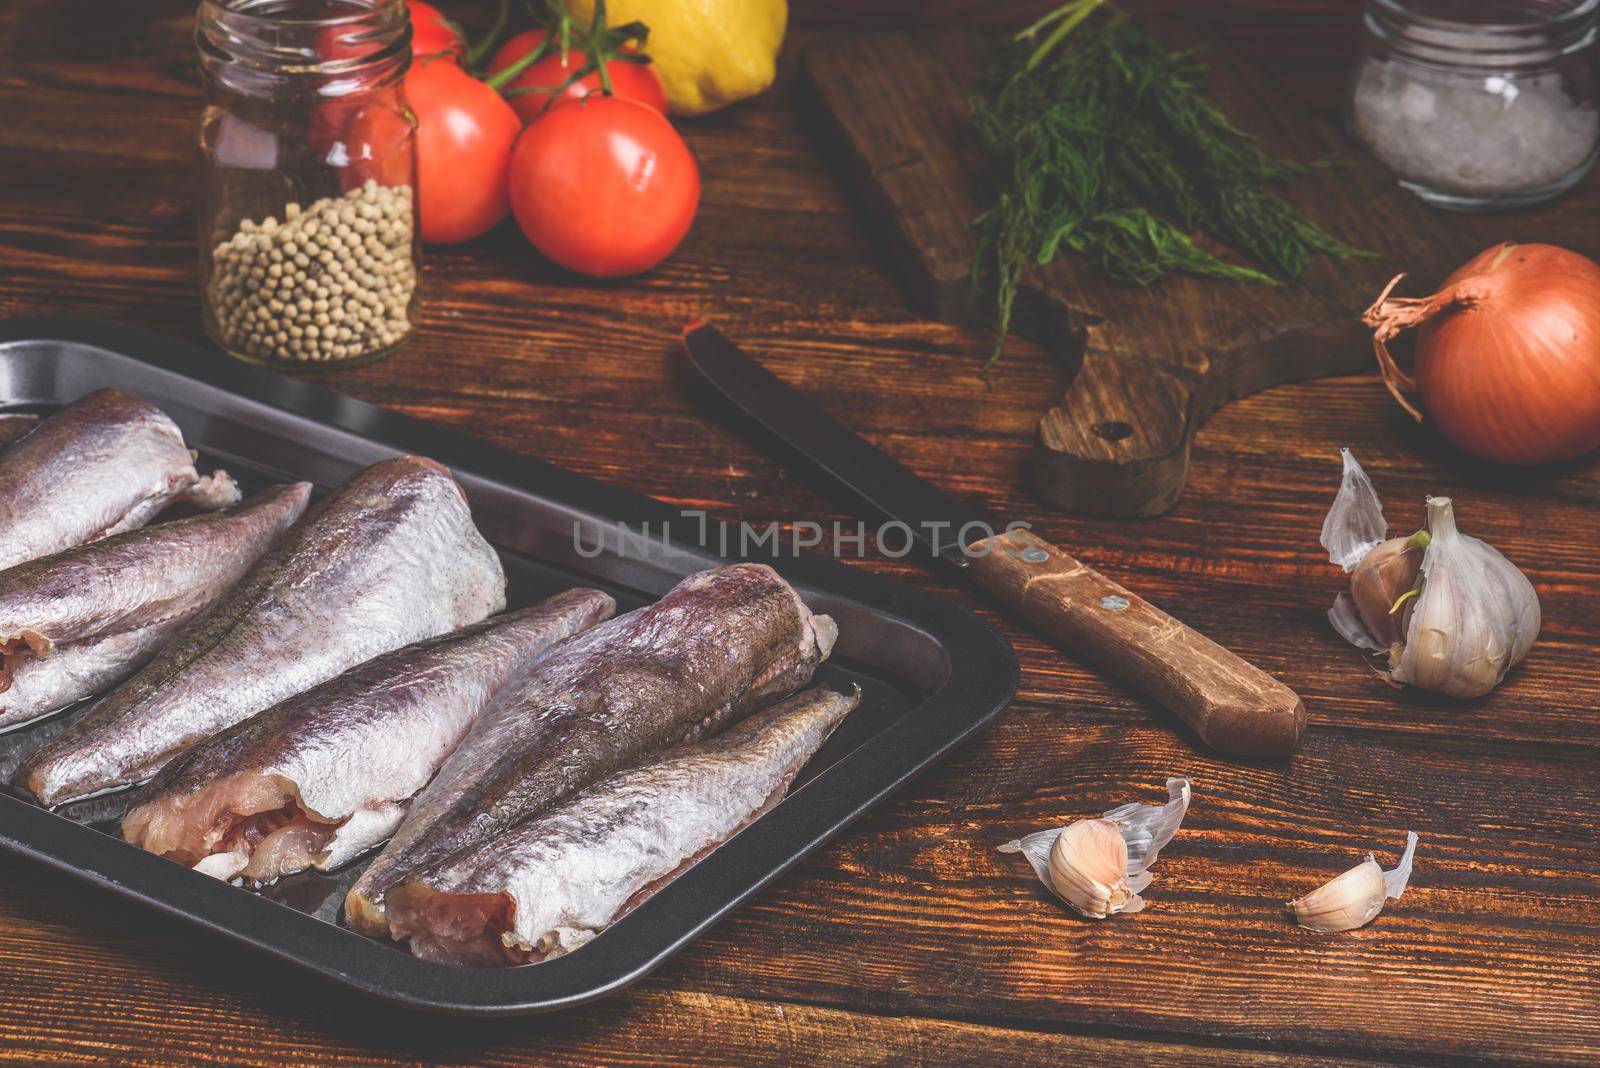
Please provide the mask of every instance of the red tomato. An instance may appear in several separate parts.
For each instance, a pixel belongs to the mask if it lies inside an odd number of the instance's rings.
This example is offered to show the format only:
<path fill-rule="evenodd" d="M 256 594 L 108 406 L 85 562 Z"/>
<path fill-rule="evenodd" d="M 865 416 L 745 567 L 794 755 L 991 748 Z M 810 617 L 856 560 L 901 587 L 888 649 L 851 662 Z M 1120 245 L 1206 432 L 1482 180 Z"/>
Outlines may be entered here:
<path fill-rule="evenodd" d="M 316 155 L 341 171 L 341 184 L 348 190 L 371 178 L 387 185 L 408 184 L 415 180 L 408 166 L 401 166 L 394 145 L 410 133 L 409 120 L 390 101 L 368 101 L 364 95 L 353 101 L 336 98 L 314 104 L 307 138 Z M 464 59 L 468 49 L 460 32 L 436 7 L 421 0 L 413 0 L 407 5 L 413 29 L 413 54 L 416 60 L 438 53 L 453 61 Z M 318 47 L 323 61 L 348 59 L 369 54 L 373 45 L 362 37 L 360 26 L 345 25 L 326 28 L 318 34 Z"/>
<path fill-rule="evenodd" d="M 386 186 L 409 185 L 415 181 L 408 156 L 403 149 L 403 142 L 412 132 L 409 119 L 398 107 L 398 100 L 364 100 L 360 103 L 346 104 L 336 101 L 318 105 L 313 115 L 308 136 L 312 147 L 326 164 L 339 169 L 341 187 L 347 190 L 373 179 Z"/>
<path fill-rule="evenodd" d="M 510 171 L 511 201 L 517 222 L 531 243 L 554 262 L 585 275 L 604 278 L 636 274 L 655 266 L 679 245 L 694 218 L 700 194 L 699 172 L 692 153 L 669 121 L 660 113 L 637 102 L 616 97 L 596 96 L 557 105 L 521 133 L 512 154 Z"/>
<path fill-rule="evenodd" d="M 575 48 L 569 51 L 565 64 L 558 49 L 553 49 L 501 88 L 506 93 L 521 89 L 534 90 L 506 97 L 525 122 L 531 122 L 542 114 L 555 92 L 571 74 L 587 65 L 589 56 Z M 668 105 L 664 82 L 653 64 L 612 58 L 606 65 L 615 95 L 647 105 L 665 115 Z M 531 30 L 513 36 L 496 53 L 488 67 L 492 78 L 538 47 L 547 34 L 545 30 Z M 561 92 L 560 99 L 581 99 L 602 86 L 597 70 L 576 81 Z"/>
<path fill-rule="evenodd" d="M 419 216 L 422 240 L 432 243 L 454 243 L 469 240 L 493 228 L 508 212 L 507 160 L 522 125 L 516 114 L 498 93 L 451 61 L 418 61 L 405 77 L 405 96 L 418 120 L 417 141 Z"/>
<path fill-rule="evenodd" d="M 420 58 L 444 52 L 453 60 L 459 61 L 465 58 L 467 51 L 466 42 L 457 27 L 434 6 L 421 0 L 407 0 L 413 29 L 412 51 L 415 57 Z"/>

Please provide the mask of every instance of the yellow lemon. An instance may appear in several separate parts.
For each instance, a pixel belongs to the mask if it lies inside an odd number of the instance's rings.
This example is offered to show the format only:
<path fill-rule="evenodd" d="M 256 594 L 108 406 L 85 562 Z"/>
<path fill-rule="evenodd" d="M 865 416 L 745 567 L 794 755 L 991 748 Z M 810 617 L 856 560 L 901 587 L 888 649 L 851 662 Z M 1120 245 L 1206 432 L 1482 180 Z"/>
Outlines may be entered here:
<path fill-rule="evenodd" d="M 775 61 L 785 33 L 787 18 L 787 0 L 607 0 L 607 22 L 613 27 L 640 20 L 650 31 L 645 47 L 665 82 L 672 112 L 681 115 L 704 114 L 764 91 L 775 78 Z M 567 0 L 567 9 L 584 26 L 593 18 L 594 0 Z"/>

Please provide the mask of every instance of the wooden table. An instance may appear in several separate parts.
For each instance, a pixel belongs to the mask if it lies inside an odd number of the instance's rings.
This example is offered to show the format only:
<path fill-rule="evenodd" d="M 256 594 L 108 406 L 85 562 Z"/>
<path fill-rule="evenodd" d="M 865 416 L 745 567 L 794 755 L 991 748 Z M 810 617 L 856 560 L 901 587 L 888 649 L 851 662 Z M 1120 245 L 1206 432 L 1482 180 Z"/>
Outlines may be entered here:
<path fill-rule="evenodd" d="M 1593 460 L 1558 471 L 1503 475 L 1461 460 L 1397 410 L 1373 375 L 1278 389 L 1225 408 L 1198 437 L 1188 492 L 1171 515 L 1145 522 L 1092 521 L 1040 511 L 1021 489 L 1037 415 L 1060 383 L 1040 351 L 1016 343 L 987 388 L 976 374 L 988 338 L 917 320 L 797 119 L 786 87 L 686 129 L 706 178 L 702 212 L 685 246 L 661 269 L 625 284 L 585 285 L 543 264 L 509 227 L 467 247 L 430 251 L 421 333 L 389 362 L 320 379 L 334 388 L 725 519 L 851 519 L 849 512 L 742 439 L 686 390 L 675 342 L 686 320 L 707 315 L 846 423 L 973 505 L 1034 520 L 1041 532 L 1281 677 L 1305 697 L 1312 727 L 1288 767 L 1229 764 L 1200 751 L 1170 722 L 935 575 L 881 559 L 860 564 L 950 596 L 986 615 L 1015 643 L 1024 668 L 1018 698 L 990 730 L 628 992 L 563 1017 L 487 1022 L 440 1020 L 381 1009 L 31 864 L 0 858 L 0 1061 L 84 1063 L 689 1063 L 1208 1063 L 1497 1058 L 1589 1062 L 1600 1056 L 1600 475 Z M 196 339 L 191 1 L 13 0 L 0 17 L 0 314 L 93 315 Z M 1322 613 L 1342 582 L 1316 544 L 1343 443 L 1356 447 L 1402 526 L 1431 491 L 1454 496 L 1465 528 L 1503 549 L 1537 584 L 1546 616 L 1540 644 L 1502 690 L 1469 705 L 1392 692 L 1329 630 Z M 999 842 L 1130 800 L 1156 800 L 1167 775 L 1192 777 L 1196 800 L 1180 837 L 1162 856 L 1147 912 L 1096 924 L 1067 914 Z M 1355 0 L 1239 0 L 1211 6 L 1217 22 L 1313 111 L 1336 111 L 1355 26 Z M 1296 930 L 1282 906 L 1372 849 L 1390 861 L 1409 828 L 1422 836 L 1412 888 L 1370 928 L 1333 938 Z M 1600 256 L 1600 186 L 1594 181 L 1541 213 L 1459 219 L 1484 241 L 1545 238 Z M 785 56 L 838 21 L 860 22 L 860 6 L 835 0 L 805 10 Z M 939 0 L 950 18 L 993 5 Z"/>

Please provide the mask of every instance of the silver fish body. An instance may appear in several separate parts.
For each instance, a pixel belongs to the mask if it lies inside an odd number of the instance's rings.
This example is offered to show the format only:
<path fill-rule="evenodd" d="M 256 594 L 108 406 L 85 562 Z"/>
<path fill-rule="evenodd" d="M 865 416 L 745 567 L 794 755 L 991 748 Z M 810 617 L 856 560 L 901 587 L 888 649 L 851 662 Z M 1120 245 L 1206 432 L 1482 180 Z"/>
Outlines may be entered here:
<path fill-rule="evenodd" d="M 14 670 L 12 684 L 0 698 L 0 732 L 21 729 L 117 684 L 152 659 L 182 624 L 183 620 L 120 632 L 56 647 L 46 659 L 29 659 Z"/>
<path fill-rule="evenodd" d="M 425 868 L 460 850 L 479 843 L 544 810 L 594 780 L 654 752 L 710 732 L 803 686 L 832 648 L 837 633 L 830 618 L 813 615 L 786 582 L 766 565 L 736 564 L 691 575 L 655 603 L 598 626 L 551 651 L 516 691 L 481 717 L 429 786 L 417 796 L 398 832 L 345 898 L 346 921 L 359 930 L 376 935 L 386 930 L 382 895 L 408 872 Z"/>
<path fill-rule="evenodd" d="M 545 649 L 610 616 L 616 604 L 607 594 L 591 589 L 574 589 L 532 606 L 382 655 L 201 742 L 168 764 L 145 791 L 145 799 L 122 820 L 127 841 L 227 880 L 239 875 L 258 885 L 309 867 L 334 869 L 382 841 L 397 827 L 407 801 L 430 780 L 478 714 L 519 678 Z"/>
<path fill-rule="evenodd" d="M 708 740 L 658 757 L 595 783 L 556 808 L 401 884 L 389 893 L 390 929 L 422 958 L 446 963 L 488 967 L 544 960 L 581 946 L 686 867 L 719 845 L 780 800 L 792 780 L 838 724 L 859 702 L 859 690 L 848 696 L 819 688 L 802 692 Z"/>
<path fill-rule="evenodd" d="M 44 804 L 56 805 L 144 780 L 189 746 L 377 655 L 485 618 L 504 607 L 504 575 L 498 557 L 474 526 L 462 489 L 441 465 L 419 457 L 397 457 L 367 467 L 310 510 L 304 519 L 221 600 L 185 626 L 145 668 L 101 699 L 73 727 L 22 763 L 16 782 Z"/>
<path fill-rule="evenodd" d="M 13 727 L 60 709 L 120 681 L 147 661 L 180 626 L 226 593 L 305 511 L 312 488 L 308 482 L 271 487 L 236 507 L 122 533 L 0 571 L 0 729 Z"/>
<path fill-rule="evenodd" d="M 62 408 L 10 443 L 0 455 L 0 570 L 145 524 L 172 501 L 184 499 L 206 508 L 237 503 L 238 488 L 224 471 L 202 478 L 176 424 L 155 406 L 115 389 L 99 389 Z"/>

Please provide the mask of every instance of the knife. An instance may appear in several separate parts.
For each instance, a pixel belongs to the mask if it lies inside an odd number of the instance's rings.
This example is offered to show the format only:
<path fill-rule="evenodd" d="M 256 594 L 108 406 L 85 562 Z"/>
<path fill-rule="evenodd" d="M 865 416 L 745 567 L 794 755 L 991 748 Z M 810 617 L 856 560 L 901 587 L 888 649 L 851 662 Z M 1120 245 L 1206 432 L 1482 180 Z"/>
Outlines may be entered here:
<path fill-rule="evenodd" d="M 684 345 L 692 366 L 718 393 L 833 480 L 885 515 L 906 525 L 921 544 L 1068 651 L 1177 714 L 1207 744 L 1229 755 L 1286 758 L 1304 732 L 1305 710 L 1300 698 L 1281 682 L 1026 529 L 994 527 L 830 417 L 761 366 L 710 325 L 695 322 L 684 330 Z M 965 540 L 973 530 L 985 536 Z"/>

